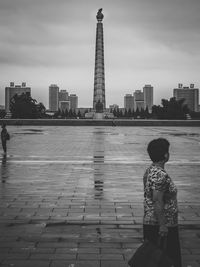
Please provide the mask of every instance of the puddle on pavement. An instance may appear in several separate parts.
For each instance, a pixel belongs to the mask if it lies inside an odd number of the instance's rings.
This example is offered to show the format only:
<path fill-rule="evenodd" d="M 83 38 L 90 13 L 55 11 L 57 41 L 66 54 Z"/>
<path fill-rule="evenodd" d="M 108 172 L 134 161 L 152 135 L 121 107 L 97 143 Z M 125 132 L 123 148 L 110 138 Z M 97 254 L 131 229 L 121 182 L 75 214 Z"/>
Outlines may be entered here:
<path fill-rule="evenodd" d="M 200 134 L 198 133 L 194 133 L 180 132 L 161 132 L 161 134 L 165 135 L 166 134 L 174 136 L 187 136 L 196 137 L 200 137 Z"/>
<path fill-rule="evenodd" d="M 23 132 L 15 132 L 11 134 L 18 135 L 29 135 L 40 134 L 44 134 L 44 131 L 40 129 L 23 129 Z"/>

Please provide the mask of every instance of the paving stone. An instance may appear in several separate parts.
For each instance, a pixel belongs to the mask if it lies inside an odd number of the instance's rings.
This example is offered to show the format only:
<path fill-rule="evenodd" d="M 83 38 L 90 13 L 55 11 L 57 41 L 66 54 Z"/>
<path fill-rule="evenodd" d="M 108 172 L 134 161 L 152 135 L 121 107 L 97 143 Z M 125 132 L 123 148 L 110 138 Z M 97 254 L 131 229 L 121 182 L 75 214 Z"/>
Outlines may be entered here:
<path fill-rule="evenodd" d="M 99 261 L 101 259 L 101 255 L 99 254 L 90 253 L 86 254 L 88 253 L 81 254 L 83 253 L 79 253 L 77 257 L 78 260 L 89 260 L 87 261 L 91 260 L 95 260 Z"/>
<path fill-rule="evenodd" d="M 56 253 L 56 252 L 55 248 L 35 248 L 30 250 L 31 254 L 43 254 L 48 253 L 49 254 Z"/>
<path fill-rule="evenodd" d="M 86 261 L 52 261 L 52 263 L 50 267 L 87 267 L 85 266 L 90 267 L 100 267 L 100 260 L 99 262 L 97 261 L 88 261 L 84 260 Z"/>
<path fill-rule="evenodd" d="M 93 243 L 85 242 L 87 243 L 83 242 L 85 243 L 80 243 L 79 246 L 81 248 L 91 248 L 89 247 L 98 248 L 121 248 L 121 244 L 119 243 L 109 243 L 111 242 L 105 243 L 106 242 L 102 243 Z"/>
<path fill-rule="evenodd" d="M 101 267 L 112 267 L 110 266 L 117 267 L 128 267 L 128 264 L 124 261 L 117 261 L 111 260 L 113 261 L 109 260 L 111 261 L 101 261 Z"/>
<path fill-rule="evenodd" d="M 75 261 L 71 261 L 67 260 L 68 261 L 64 260 L 66 261 L 58 260 L 53 260 L 51 263 L 50 267 L 74 267 L 76 266 L 76 262 Z"/>
<path fill-rule="evenodd" d="M 91 248 L 78 248 L 78 253 L 82 254 L 86 253 L 87 254 L 93 253 L 96 254 L 100 254 L 100 248 L 95 248 L 89 247 Z"/>
<path fill-rule="evenodd" d="M 41 242 L 37 244 L 37 247 L 40 248 L 64 248 L 73 247 L 77 247 L 77 243 L 63 242 L 42 242 L 41 244 Z"/>
<path fill-rule="evenodd" d="M 49 253 L 43 254 L 39 253 L 41 254 L 34 254 L 30 255 L 30 259 L 37 260 L 35 259 L 44 260 L 75 260 L 76 258 L 76 254 L 72 253 L 63 253 L 55 254 Z"/>
<path fill-rule="evenodd" d="M 33 260 L 6 260 L 0 265 L 3 267 L 13 266 L 14 267 L 37 267 L 35 266 L 40 267 L 50 267 L 50 261 L 46 260 L 47 261 Z"/>
<path fill-rule="evenodd" d="M 8 144 L 8 155 L 5 161 L 0 153 L 0 158 L 2 162 L 0 169 L 0 177 L 5 180 L 0 185 L 0 262 L 1 266 L 31 266 L 44 267 L 61 266 L 122 267 L 126 266 L 129 258 L 142 241 L 143 192 L 142 177 L 145 169 L 150 163 L 146 150 L 146 146 L 151 139 L 158 136 L 165 137 L 170 141 L 170 160 L 166 165 L 166 169 L 178 187 L 180 235 L 183 263 L 183 267 L 195 267 L 200 265 L 199 251 L 200 243 L 200 189 L 199 185 L 200 162 L 199 138 L 194 138 L 191 134 L 200 135 L 200 129 L 196 127 L 75 127 L 50 127 L 40 126 L 41 135 L 32 134 L 28 135 L 22 134 L 32 130 L 31 126 L 21 127 L 9 126 L 9 132 L 16 133 Z M 97 160 L 99 156 L 101 160 Z"/>

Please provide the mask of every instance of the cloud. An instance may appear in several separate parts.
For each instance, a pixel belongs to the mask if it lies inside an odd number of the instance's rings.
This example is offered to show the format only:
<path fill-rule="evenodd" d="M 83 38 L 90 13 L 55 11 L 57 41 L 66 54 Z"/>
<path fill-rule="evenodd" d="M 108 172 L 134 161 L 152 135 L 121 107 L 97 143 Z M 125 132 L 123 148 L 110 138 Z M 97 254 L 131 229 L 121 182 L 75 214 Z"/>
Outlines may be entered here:
<path fill-rule="evenodd" d="M 91 28 L 88 24 L 90 18 L 85 18 L 89 15 L 78 8 L 70 3 L 73 1 L 57 1 L 45 0 L 41 1 L 35 0 L 15 0 L 14 2 L 9 0 L 3 1 L 0 2 L 0 20 L 1 24 L 0 29 L 1 38 L 0 43 L 0 55 L 1 64 L 13 64 L 17 66 L 35 65 L 53 66 L 57 65 L 59 67 L 70 64 L 83 64 L 83 60 L 88 57 L 85 55 L 91 55 L 91 49 L 93 49 L 93 55 L 94 53 L 95 27 Z M 82 23 L 86 20 L 86 24 Z"/>
<path fill-rule="evenodd" d="M 114 21 L 116 25 L 120 23 L 121 28 L 124 27 L 124 29 L 130 28 L 132 35 L 139 34 L 148 41 L 149 40 L 159 43 L 161 43 L 175 50 L 182 50 L 188 53 L 199 53 L 200 35 L 200 1 L 198 0 L 190 0 L 192 1 L 184 0 L 135 0 L 136 1 L 126 0 L 124 6 L 120 5 L 115 9 L 113 14 L 109 14 L 109 19 Z"/>
<path fill-rule="evenodd" d="M 100 1 L 94 0 L 0 0 L 0 57 L 1 87 L 10 80 L 21 79 L 28 82 L 35 87 L 41 80 L 43 88 L 48 88 L 49 84 L 54 81 L 63 85 L 77 88 L 77 94 L 83 97 L 88 87 L 91 91 L 93 87 L 96 21 L 95 17 L 98 9 L 103 8 L 104 18 L 103 22 L 104 26 L 105 58 L 106 84 L 108 99 L 123 97 L 125 88 L 139 89 L 146 83 L 151 83 L 160 86 L 162 82 L 165 86 L 170 83 L 175 84 L 182 79 L 196 83 L 199 79 L 200 63 L 200 54 L 199 50 L 200 42 L 200 0 L 104 0 Z"/>

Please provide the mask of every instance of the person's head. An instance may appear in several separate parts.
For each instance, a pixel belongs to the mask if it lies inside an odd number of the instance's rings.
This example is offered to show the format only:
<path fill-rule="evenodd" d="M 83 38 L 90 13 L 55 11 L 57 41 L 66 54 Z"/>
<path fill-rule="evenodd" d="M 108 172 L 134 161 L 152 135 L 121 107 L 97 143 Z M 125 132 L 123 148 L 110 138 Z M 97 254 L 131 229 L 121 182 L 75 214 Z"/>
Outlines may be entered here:
<path fill-rule="evenodd" d="M 6 124 L 3 122 L 1 127 L 4 128 L 6 128 Z"/>
<path fill-rule="evenodd" d="M 158 138 L 151 141 L 148 145 L 147 149 L 149 156 L 153 163 L 154 162 L 158 162 L 162 161 L 167 162 L 169 158 L 169 148 L 170 144 L 167 139 L 162 138 Z"/>

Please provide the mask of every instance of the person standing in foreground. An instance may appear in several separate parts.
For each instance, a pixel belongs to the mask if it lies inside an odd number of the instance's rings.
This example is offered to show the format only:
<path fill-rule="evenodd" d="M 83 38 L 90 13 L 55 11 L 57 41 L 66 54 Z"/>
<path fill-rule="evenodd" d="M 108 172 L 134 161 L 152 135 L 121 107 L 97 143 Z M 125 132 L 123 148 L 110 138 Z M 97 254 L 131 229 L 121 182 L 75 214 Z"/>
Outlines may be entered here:
<path fill-rule="evenodd" d="M 169 159 L 169 148 L 170 144 L 166 139 L 162 138 L 158 138 L 151 141 L 148 146 L 147 150 L 152 163 L 146 170 L 143 178 L 144 188 L 144 209 L 143 228 L 144 240 L 146 239 L 157 245 L 159 237 L 166 238 L 166 251 L 167 255 L 171 258 L 174 264 L 174 267 L 181 267 L 181 257 L 179 236 L 178 225 L 178 217 L 177 194 L 177 189 L 174 183 L 167 173 L 164 168 L 165 164 Z"/>
<path fill-rule="evenodd" d="M 7 151 L 7 144 L 6 146 L 7 140 L 9 140 L 9 135 L 6 128 L 6 124 L 4 122 L 2 125 L 1 138 L 2 146 L 5 154 Z"/>

